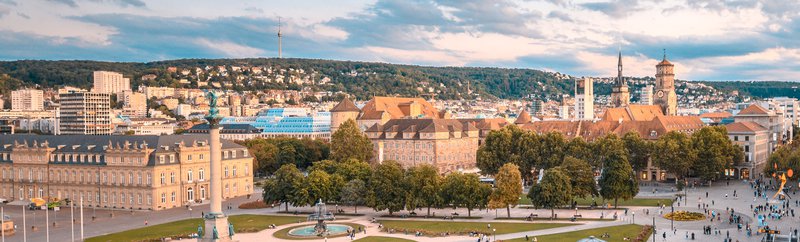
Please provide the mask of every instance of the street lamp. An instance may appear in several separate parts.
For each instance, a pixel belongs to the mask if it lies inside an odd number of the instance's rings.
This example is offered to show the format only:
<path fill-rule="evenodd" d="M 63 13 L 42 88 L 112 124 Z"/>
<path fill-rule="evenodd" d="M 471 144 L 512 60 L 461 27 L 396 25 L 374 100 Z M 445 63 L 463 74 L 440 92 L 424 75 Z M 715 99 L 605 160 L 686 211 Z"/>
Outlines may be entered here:
<path fill-rule="evenodd" d="M 635 212 L 630 213 L 632 214 L 632 224 L 635 224 Z"/>
<path fill-rule="evenodd" d="M 493 240 L 496 241 L 496 229 L 492 229 L 493 233 Z"/>
<path fill-rule="evenodd" d="M 655 219 L 655 215 L 653 218 L 653 242 L 656 242 L 656 234 L 657 236 L 656 230 Z"/>
<path fill-rule="evenodd" d="M 670 219 L 671 223 L 671 229 L 674 230 L 674 219 Z M 673 215 L 674 217 L 674 203 L 673 203 L 671 208 L 671 212 Z"/>

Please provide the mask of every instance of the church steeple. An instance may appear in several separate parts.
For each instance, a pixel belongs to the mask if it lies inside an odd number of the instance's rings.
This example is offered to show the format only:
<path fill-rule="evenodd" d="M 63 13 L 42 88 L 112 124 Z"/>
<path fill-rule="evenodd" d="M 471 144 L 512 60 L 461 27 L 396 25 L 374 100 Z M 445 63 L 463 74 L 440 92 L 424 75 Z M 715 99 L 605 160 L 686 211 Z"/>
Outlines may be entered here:
<path fill-rule="evenodd" d="M 618 72 L 617 83 L 616 83 L 618 86 L 623 85 L 625 85 L 625 81 L 622 74 L 623 68 L 622 61 L 621 52 L 620 50 L 618 57 Z"/>

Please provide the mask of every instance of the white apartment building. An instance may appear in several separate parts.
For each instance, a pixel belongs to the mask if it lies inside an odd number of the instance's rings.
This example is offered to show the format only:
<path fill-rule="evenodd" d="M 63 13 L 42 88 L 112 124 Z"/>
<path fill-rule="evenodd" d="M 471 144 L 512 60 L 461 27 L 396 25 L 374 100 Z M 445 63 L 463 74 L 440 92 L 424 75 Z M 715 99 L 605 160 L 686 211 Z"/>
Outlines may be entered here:
<path fill-rule="evenodd" d="M 781 97 L 775 97 L 768 100 L 771 101 L 783 109 L 784 117 L 791 120 L 792 124 L 796 125 L 800 124 L 800 120 L 798 116 L 798 112 L 800 108 L 800 104 L 797 98 Z"/>
<path fill-rule="evenodd" d="M 127 90 L 131 90 L 129 78 L 124 78 L 122 74 L 120 73 L 105 71 L 93 71 L 93 77 L 94 85 L 92 91 L 96 93 L 102 93 L 113 94 L 121 92 Z"/>
<path fill-rule="evenodd" d="M 105 93 L 73 92 L 59 95 L 60 99 L 60 133 L 66 135 L 74 134 L 87 135 L 107 135 L 112 133 L 110 99 L 110 95 Z"/>
<path fill-rule="evenodd" d="M 21 90 L 16 90 L 11 92 L 11 109 L 14 110 L 35 111 L 39 111 L 44 110 L 43 103 L 44 103 L 43 94 L 43 90 L 29 89 L 23 89 Z"/>
<path fill-rule="evenodd" d="M 640 104 L 647 105 L 653 105 L 653 85 L 647 85 L 641 90 L 640 95 Z"/>
<path fill-rule="evenodd" d="M 575 119 L 580 120 L 594 120 L 594 108 L 593 79 L 591 78 L 584 78 L 575 81 Z"/>

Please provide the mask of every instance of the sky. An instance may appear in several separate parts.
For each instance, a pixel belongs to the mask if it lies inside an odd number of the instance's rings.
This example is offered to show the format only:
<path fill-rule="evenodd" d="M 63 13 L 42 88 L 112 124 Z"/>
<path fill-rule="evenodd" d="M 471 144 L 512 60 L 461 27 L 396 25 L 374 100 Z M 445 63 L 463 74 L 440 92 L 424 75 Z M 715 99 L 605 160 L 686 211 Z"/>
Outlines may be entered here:
<path fill-rule="evenodd" d="M 42 59 L 51 60 L 151 61 L 192 58 L 278 57 L 278 19 L 283 36 L 283 57 L 366 61 L 437 66 L 468 66 L 526 68 L 565 73 L 575 76 L 616 76 L 617 51 L 623 53 L 624 75 L 629 76 L 654 76 L 656 63 L 662 59 L 665 50 L 668 59 L 675 64 L 676 78 L 690 80 L 799 80 L 800 71 L 800 0 L 620 0 L 616 1 L 560 0 L 228 0 L 0 0 L 0 60 Z"/>

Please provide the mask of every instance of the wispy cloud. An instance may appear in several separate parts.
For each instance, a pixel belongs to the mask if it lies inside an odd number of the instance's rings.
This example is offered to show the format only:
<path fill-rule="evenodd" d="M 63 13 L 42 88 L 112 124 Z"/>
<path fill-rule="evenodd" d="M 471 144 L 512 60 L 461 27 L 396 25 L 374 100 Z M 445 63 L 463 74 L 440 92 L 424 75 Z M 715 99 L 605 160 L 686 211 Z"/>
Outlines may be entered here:
<path fill-rule="evenodd" d="M 285 2 L 233 0 L 224 2 L 185 0 L 162 1 L 154 0 L 60 0 L 32 1 L 0 0 L 0 59 L 83 59 L 143 61 L 177 58 L 260 57 L 277 55 L 277 17 L 283 17 L 283 56 L 392 62 L 429 65 L 489 66 L 535 68 L 577 75 L 614 75 L 616 50 L 620 47 L 625 55 L 625 75 L 652 75 L 663 48 L 676 65 L 677 79 L 737 80 L 747 79 L 793 80 L 798 76 L 800 57 L 800 1 L 748 0 L 721 1 L 707 0 L 614 0 L 601 1 L 565 0 L 361 0 Z"/>

